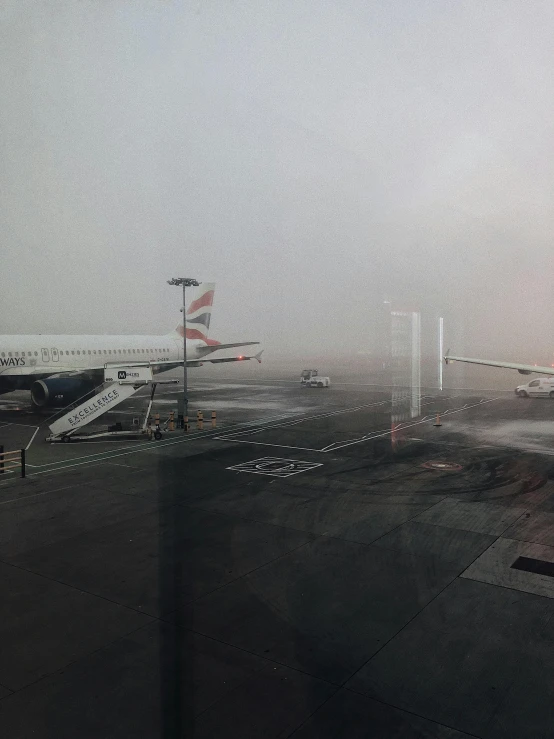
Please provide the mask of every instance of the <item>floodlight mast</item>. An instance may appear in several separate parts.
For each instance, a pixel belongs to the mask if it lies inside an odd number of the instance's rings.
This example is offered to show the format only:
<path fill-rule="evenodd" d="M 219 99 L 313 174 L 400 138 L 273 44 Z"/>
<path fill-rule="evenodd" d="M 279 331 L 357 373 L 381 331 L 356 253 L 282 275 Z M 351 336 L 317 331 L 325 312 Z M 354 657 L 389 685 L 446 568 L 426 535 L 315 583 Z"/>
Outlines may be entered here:
<path fill-rule="evenodd" d="M 196 287 L 201 284 L 194 278 L 181 278 L 173 278 L 167 281 L 169 285 L 178 286 L 182 286 L 182 300 L 183 302 L 181 310 L 183 314 L 183 411 L 184 419 L 188 419 L 188 394 L 187 371 L 187 363 L 186 312 L 186 287 Z M 184 430 L 187 431 L 187 420 L 183 425 Z"/>

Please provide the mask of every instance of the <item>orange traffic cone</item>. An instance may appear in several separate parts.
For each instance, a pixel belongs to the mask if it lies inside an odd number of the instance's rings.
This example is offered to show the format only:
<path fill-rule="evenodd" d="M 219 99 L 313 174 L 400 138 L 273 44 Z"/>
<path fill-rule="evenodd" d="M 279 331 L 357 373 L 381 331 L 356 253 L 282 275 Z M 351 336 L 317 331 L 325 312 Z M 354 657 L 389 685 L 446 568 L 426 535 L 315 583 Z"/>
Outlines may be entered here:
<path fill-rule="evenodd" d="M 438 412 L 436 415 L 436 420 L 434 424 L 434 426 L 438 427 L 443 425 L 442 424 L 440 419 L 440 415 Z"/>

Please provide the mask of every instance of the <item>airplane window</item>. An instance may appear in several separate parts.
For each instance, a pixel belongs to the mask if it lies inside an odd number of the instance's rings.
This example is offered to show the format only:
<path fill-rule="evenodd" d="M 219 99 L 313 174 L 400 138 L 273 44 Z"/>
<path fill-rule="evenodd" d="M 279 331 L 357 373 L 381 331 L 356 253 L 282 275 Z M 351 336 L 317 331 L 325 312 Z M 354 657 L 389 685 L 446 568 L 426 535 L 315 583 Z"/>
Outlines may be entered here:
<path fill-rule="evenodd" d="M 90 355 L 91 354 L 91 350 L 88 350 L 88 354 Z"/>
<path fill-rule="evenodd" d="M 3 357 L 5 357 L 5 352 L 2 352 L 1 355 Z"/>
<path fill-rule="evenodd" d="M 8 352 L 8 357 L 11 357 L 12 356 L 12 352 Z"/>
<path fill-rule="evenodd" d="M 34 353 L 35 356 L 38 356 L 38 352 L 36 350 Z"/>
<path fill-rule="evenodd" d="M 66 351 L 65 354 L 68 355 L 69 355 L 69 351 Z"/>
<path fill-rule="evenodd" d="M 75 353 L 74 349 L 73 351 L 72 349 L 71 354 L 74 355 Z"/>
<path fill-rule="evenodd" d="M 15 356 L 18 357 L 19 356 L 19 352 L 15 352 Z"/>
<path fill-rule="evenodd" d="M 25 357 L 25 352 L 22 352 L 21 355 L 23 357 Z"/>
<path fill-rule="evenodd" d="M 112 352 L 112 350 L 108 350 L 108 353 L 111 354 Z"/>

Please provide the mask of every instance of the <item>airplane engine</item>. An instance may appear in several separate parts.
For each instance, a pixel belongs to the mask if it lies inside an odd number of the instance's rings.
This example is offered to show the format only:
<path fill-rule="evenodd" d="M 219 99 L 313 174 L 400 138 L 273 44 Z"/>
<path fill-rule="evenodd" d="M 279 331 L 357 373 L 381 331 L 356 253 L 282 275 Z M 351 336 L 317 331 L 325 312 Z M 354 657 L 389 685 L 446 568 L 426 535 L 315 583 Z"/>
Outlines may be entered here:
<path fill-rule="evenodd" d="M 52 407 L 62 408 L 94 391 L 95 389 L 95 384 L 90 378 L 60 377 L 54 377 L 41 380 L 36 380 L 31 386 L 31 396 L 34 406 L 39 408 Z"/>

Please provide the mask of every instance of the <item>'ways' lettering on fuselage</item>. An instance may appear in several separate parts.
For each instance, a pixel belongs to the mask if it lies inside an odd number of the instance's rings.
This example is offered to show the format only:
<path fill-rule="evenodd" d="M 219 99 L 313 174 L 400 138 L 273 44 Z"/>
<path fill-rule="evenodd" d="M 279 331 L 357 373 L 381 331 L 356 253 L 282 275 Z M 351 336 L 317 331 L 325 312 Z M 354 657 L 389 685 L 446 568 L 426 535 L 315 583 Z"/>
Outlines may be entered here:
<path fill-rule="evenodd" d="M 8 358 L 0 358 L 0 367 L 15 366 L 25 366 L 25 359 L 19 358 L 10 357 Z"/>

